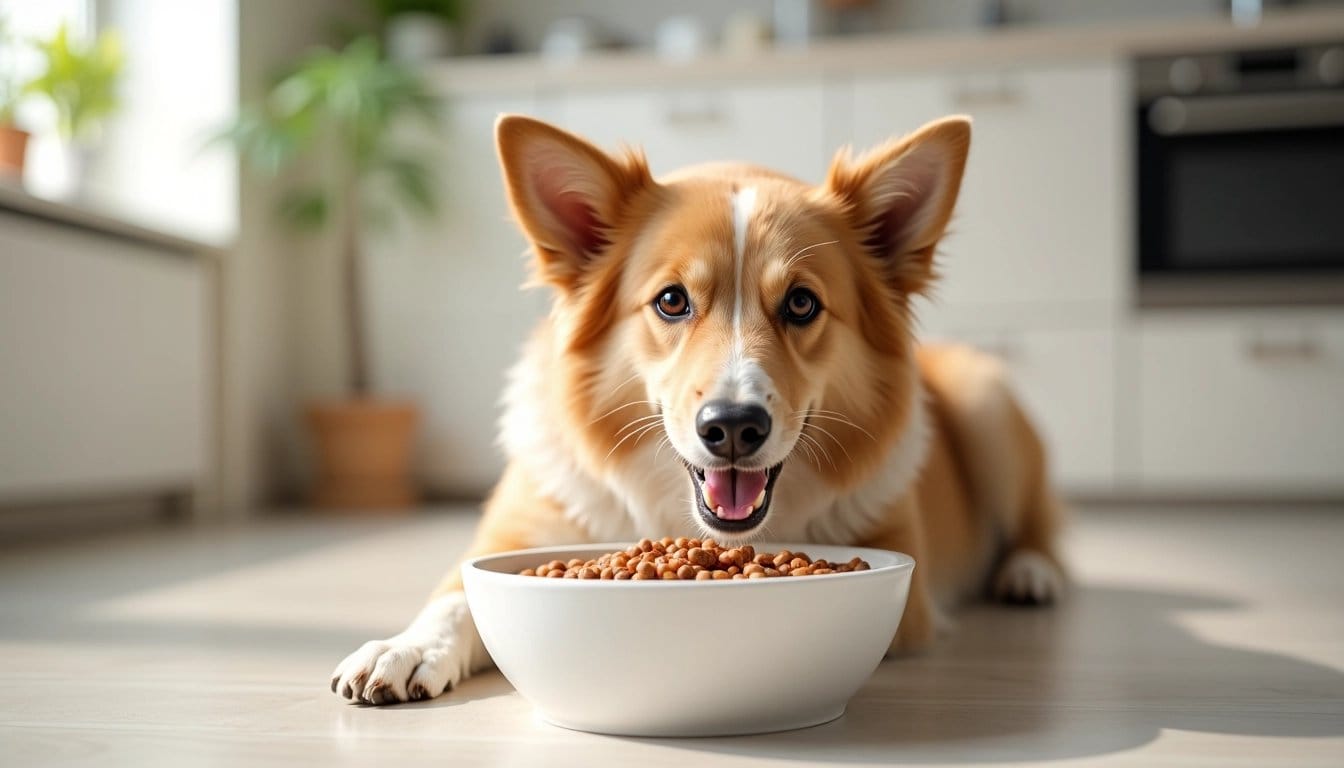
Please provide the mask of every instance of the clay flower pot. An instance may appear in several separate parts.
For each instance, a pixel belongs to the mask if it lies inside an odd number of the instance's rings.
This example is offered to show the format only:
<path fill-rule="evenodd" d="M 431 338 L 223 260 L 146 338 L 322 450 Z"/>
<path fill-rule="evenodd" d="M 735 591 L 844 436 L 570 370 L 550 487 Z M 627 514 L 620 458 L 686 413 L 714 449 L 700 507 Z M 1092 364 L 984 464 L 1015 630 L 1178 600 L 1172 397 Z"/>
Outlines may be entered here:
<path fill-rule="evenodd" d="M 420 496 L 412 475 L 412 458 L 419 413 L 413 403 L 364 399 L 312 403 L 307 409 L 307 418 L 317 458 L 317 475 L 311 501 L 318 507 L 330 509 L 395 510 L 416 506 Z"/>
<path fill-rule="evenodd" d="M 21 178 L 23 173 L 26 149 L 30 134 L 8 123 L 0 124 L 0 176 L 12 176 L 16 178 Z"/>

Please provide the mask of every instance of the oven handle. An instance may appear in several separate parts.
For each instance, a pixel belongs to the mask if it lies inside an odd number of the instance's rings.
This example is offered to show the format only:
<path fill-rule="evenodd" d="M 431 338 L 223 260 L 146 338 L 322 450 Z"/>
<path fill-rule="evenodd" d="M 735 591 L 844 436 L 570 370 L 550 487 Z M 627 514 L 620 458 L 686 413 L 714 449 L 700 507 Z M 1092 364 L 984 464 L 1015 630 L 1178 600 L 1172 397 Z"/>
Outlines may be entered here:
<path fill-rule="evenodd" d="M 1155 100 L 1147 112 L 1147 124 L 1155 133 L 1165 136 L 1180 136 L 1282 129 L 1327 127 L 1344 125 L 1344 91 L 1332 92 L 1251 94 L 1189 98 L 1167 96 Z"/>

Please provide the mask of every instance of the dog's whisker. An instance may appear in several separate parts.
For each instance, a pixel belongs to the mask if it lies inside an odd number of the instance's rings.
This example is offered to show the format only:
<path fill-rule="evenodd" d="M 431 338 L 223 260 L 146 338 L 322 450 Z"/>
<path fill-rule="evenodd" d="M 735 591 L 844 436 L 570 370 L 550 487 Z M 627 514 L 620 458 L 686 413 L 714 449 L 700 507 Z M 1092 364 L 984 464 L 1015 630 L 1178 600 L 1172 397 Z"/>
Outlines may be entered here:
<path fill-rule="evenodd" d="M 632 431 L 627 434 L 610 449 L 604 460 L 609 459 L 614 452 L 624 443 L 637 435 L 642 435 L 653 429 L 657 428 L 660 424 L 652 424 Z M 639 442 L 637 438 L 636 443 Z"/>
<path fill-rule="evenodd" d="M 635 400 L 616 407 L 602 414 L 589 423 L 589 426 L 596 423 L 621 410 L 634 406 L 642 404 L 659 405 L 656 401 L 646 400 Z"/>
<path fill-rule="evenodd" d="M 812 249 L 827 245 L 832 245 L 838 243 L 837 239 L 813 244 L 801 249 L 785 260 L 784 267 L 786 270 L 794 265 L 797 261 L 801 261 L 812 254 L 809 253 Z"/>
<path fill-rule="evenodd" d="M 627 423 L 615 432 L 612 436 L 618 436 L 627 431 L 642 424 L 646 424 L 650 421 L 662 419 L 660 414 L 652 414 L 637 418 Z"/>
<path fill-rule="evenodd" d="M 863 434 L 875 443 L 876 439 L 869 431 L 842 415 L 836 416 L 828 415 L 835 412 L 822 412 L 810 411 L 805 418 L 813 418 L 838 422 L 853 428 Z"/>
<path fill-rule="evenodd" d="M 809 422 L 809 426 L 821 432 L 832 440 L 844 453 L 847 459 L 852 463 L 853 460 L 844 445 L 833 433 L 817 424 Z"/>

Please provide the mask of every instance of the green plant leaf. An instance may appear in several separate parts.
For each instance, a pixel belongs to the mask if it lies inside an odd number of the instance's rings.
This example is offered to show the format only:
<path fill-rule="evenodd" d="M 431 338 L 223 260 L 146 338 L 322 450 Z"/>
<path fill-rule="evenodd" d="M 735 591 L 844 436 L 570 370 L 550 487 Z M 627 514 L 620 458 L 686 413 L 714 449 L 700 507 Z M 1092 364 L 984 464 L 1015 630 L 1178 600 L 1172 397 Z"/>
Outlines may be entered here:
<path fill-rule="evenodd" d="M 319 189 L 295 189 L 285 194 L 281 199 L 277 211 L 281 218 L 296 229 L 305 230 L 316 230 L 322 228 L 330 218 L 331 209 L 329 198 Z"/>
<path fill-rule="evenodd" d="M 68 140 L 86 139 L 97 127 L 100 122 L 118 108 L 117 84 L 124 64 L 124 55 L 118 34 L 113 30 L 105 30 L 91 44 L 83 45 L 72 42 L 68 25 L 63 23 L 50 39 L 37 41 L 36 45 L 44 64 L 42 71 L 24 86 L 23 93 L 45 96 L 55 105 L 61 135 Z"/>

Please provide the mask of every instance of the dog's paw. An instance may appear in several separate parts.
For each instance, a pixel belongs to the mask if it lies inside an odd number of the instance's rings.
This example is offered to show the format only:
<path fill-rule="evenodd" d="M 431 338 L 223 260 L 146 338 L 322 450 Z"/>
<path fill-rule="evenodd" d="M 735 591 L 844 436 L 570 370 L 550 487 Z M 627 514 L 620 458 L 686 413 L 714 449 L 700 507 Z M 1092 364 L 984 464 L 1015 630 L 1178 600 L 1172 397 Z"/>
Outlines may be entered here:
<path fill-rule="evenodd" d="M 334 670 L 330 683 L 333 693 L 353 702 L 378 705 L 433 698 L 459 683 L 480 666 L 484 651 L 462 596 L 457 594 L 438 598 L 429 604 L 405 631 L 387 640 L 368 642 L 344 659 Z"/>
<path fill-rule="evenodd" d="M 995 580 L 993 592 L 996 598 L 1006 603 L 1036 605 L 1042 605 L 1052 603 L 1061 597 L 1064 589 L 1064 578 L 1058 566 L 1046 556 L 1036 551 L 1024 549 L 1013 552 L 1001 567 Z"/>

